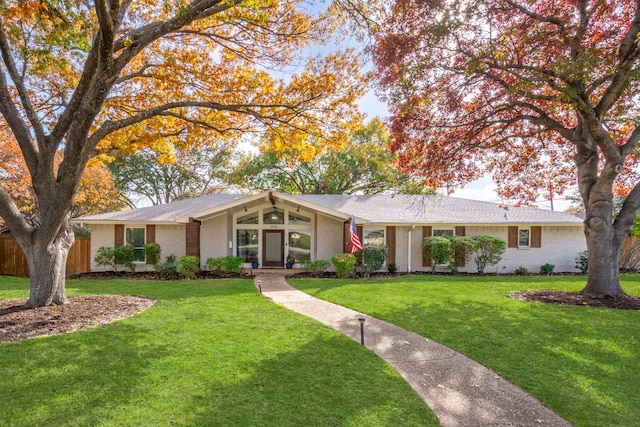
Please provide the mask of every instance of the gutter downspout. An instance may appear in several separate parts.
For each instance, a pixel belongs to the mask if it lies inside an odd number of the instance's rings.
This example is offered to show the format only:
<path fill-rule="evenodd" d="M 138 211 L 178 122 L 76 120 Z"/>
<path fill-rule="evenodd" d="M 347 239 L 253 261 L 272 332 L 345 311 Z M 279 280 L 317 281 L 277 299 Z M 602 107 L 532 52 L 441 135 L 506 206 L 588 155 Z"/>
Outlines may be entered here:
<path fill-rule="evenodd" d="M 407 263 L 408 263 L 407 268 L 407 272 L 411 274 L 412 268 L 412 255 L 411 251 L 412 245 L 412 231 L 416 228 L 415 224 L 413 224 L 409 230 L 408 233 L 408 250 Z"/>

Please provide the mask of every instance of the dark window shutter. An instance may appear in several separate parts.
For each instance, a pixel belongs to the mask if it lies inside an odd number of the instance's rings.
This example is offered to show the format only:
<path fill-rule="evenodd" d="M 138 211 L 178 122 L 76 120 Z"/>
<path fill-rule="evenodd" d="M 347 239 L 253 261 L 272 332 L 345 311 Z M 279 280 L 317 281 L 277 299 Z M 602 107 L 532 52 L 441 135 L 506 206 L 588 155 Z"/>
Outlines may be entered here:
<path fill-rule="evenodd" d="M 146 226 L 145 243 L 148 244 L 155 243 L 155 235 L 156 227 L 154 224 L 150 224 Z M 152 259 L 147 259 L 146 264 L 151 264 Z"/>
<path fill-rule="evenodd" d="M 362 245 L 364 245 L 363 234 L 363 227 L 361 226 L 357 226 L 357 233 L 360 241 Z"/>
<path fill-rule="evenodd" d="M 114 228 L 115 228 L 114 241 L 114 246 L 123 246 L 124 244 L 124 224 L 116 224 Z"/>
<path fill-rule="evenodd" d="M 455 254 L 456 266 L 459 267 L 464 267 L 465 265 L 466 254 L 464 250 L 458 250 Z M 456 226 L 455 229 L 455 235 L 458 236 L 465 236 L 466 230 L 464 226 Z"/>
<path fill-rule="evenodd" d="M 190 222 L 186 224 L 186 255 L 191 256 L 200 256 L 200 221 L 195 220 L 190 217 Z"/>
<path fill-rule="evenodd" d="M 152 224 L 146 226 L 146 236 L 145 243 L 149 243 L 148 244 L 156 242 L 156 238 L 155 234 L 156 230 L 156 226 Z"/>
<path fill-rule="evenodd" d="M 541 248 L 541 230 L 542 226 L 532 226 L 531 229 L 531 237 L 530 235 L 531 240 L 530 244 L 532 248 Z"/>
<path fill-rule="evenodd" d="M 425 268 L 431 266 L 431 259 L 428 258 L 424 256 L 424 250 L 422 249 L 422 245 L 425 237 L 431 237 L 432 233 L 432 227 L 430 226 L 424 226 L 422 227 L 423 233 L 422 232 L 423 238 L 423 240 L 420 245 L 421 245 L 421 251 L 423 254 L 422 264 Z"/>
<path fill-rule="evenodd" d="M 344 232 L 343 239 L 343 253 L 350 253 L 350 220 L 348 220 L 344 222 L 343 228 Z"/>
<path fill-rule="evenodd" d="M 518 246 L 518 227 L 516 226 L 509 226 L 508 229 L 508 247 L 511 248 L 517 248 Z"/>
<path fill-rule="evenodd" d="M 396 263 L 396 226 L 387 226 L 386 229 L 386 242 L 388 251 L 387 260 L 387 265 Z"/>

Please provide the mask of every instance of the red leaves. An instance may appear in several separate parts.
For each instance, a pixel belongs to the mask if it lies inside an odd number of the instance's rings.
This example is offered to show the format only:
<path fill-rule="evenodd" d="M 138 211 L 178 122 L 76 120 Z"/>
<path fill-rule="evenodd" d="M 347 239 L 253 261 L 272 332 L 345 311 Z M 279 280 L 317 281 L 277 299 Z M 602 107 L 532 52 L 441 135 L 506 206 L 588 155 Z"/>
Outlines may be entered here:
<path fill-rule="evenodd" d="M 500 195 L 508 199 L 530 201 L 539 197 L 554 198 L 576 182 L 575 146 L 583 146 L 600 154 L 600 171 L 606 162 L 620 164 L 620 146 L 637 143 L 633 134 L 640 111 L 634 95 L 640 90 L 640 76 L 626 70 L 639 68 L 637 46 L 628 55 L 635 55 L 631 67 L 619 57 L 628 30 L 636 31 L 634 24 L 637 2 L 629 0 L 617 2 L 596 1 L 592 2 L 554 1 L 479 0 L 471 8 L 462 2 L 440 2 L 427 5 L 417 0 L 398 1 L 378 36 L 374 56 L 381 88 L 394 108 L 389 121 L 394 149 L 399 153 L 399 165 L 435 182 L 463 185 L 485 171 L 492 171 Z M 627 157 L 618 188 L 632 188 L 637 180 L 637 159 L 634 153 Z"/>

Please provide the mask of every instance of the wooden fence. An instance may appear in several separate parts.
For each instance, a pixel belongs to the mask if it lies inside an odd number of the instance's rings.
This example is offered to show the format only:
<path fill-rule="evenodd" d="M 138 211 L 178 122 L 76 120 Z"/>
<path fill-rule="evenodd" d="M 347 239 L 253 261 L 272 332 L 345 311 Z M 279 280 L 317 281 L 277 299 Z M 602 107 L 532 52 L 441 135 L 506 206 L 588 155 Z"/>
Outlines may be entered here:
<path fill-rule="evenodd" d="M 23 277 L 29 277 L 29 271 L 26 259 L 22 250 L 18 244 L 9 236 L 0 235 L 0 275 L 7 275 Z M 76 237 L 74 245 L 70 249 L 67 261 L 66 272 L 67 276 L 88 272 L 90 271 L 90 243 L 91 241 L 89 237 Z"/>

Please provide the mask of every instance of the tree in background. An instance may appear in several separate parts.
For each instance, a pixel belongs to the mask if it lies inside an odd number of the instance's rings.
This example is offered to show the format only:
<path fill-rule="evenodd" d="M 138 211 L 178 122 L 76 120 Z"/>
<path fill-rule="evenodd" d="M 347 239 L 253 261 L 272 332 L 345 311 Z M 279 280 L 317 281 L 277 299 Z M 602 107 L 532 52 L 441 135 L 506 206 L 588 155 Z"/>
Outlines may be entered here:
<path fill-rule="evenodd" d="M 18 203 L 4 185 L 0 186 L 0 214 L 26 255 L 31 274 L 28 307 L 66 303 L 64 272 L 68 251 L 74 240 L 69 221 L 73 200 L 88 161 L 98 154 L 132 154 L 146 147 L 156 152 L 162 161 L 172 161 L 176 148 L 185 149 L 202 141 L 231 142 L 247 139 L 247 135 L 261 135 L 274 150 L 301 149 L 312 136 L 322 146 L 344 145 L 344 139 L 358 123 L 355 102 L 366 86 L 360 78 L 357 60 L 352 54 L 339 52 L 309 60 L 302 72 L 277 81 L 265 69 L 287 70 L 287 66 L 301 63 L 299 52 L 311 43 L 326 41 L 339 24 L 332 13 L 309 15 L 301 0 L 206 0 L 150 2 L 139 0 L 85 2 L 25 0 L 0 5 L 0 115 L 18 144 L 30 175 L 39 224 L 30 224 L 22 215 Z M 62 158 L 58 168 L 56 158 L 62 150 Z"/>
<path fill-rule="evenodd" d="M 595 297 L 624 295 L 619 279 L 618 259 L 621 248 L 640 209 L 640 188 L 638 184 L 638 143 L 640 139 L 637 97 L 640 86 L 639 57 L 640 13 L 638 0 L 598 1 L 541 0 L 536 2 L 517 0 L 478 0 L 471 5 L 465 1 L 396 1 L 378 36 L 374 55 L 380 87 L 392 107 L 391 128 L 394 149 L 398 152 L 400 164 L 406 169 L 441 182 L 455 181 L 461 185 L 487 171 L 498 171 L 496 178 L 503 182 L 519 173 L 523 185 L 542 192 L 556 193 L 576 178 L 585 207 L 585 231 L 589 260 L 587 283 L 582 292 Z M 628 195 L 616 219 L 612 221 L 614 187 L 627 189 Z M 537 172 L 550 168 L 567 181 L 549 182 L 548 175 Z M 505 164 L 511 165 L 505 169 L 496 169 Z"/>
<path fill-rule="evenodd" d="M 193 147 L 187 150 L 178 150 L 175 154 L 175 161 L 168 163 L 160 163 L 156 153 L 147 149 L 131 155 L 119 155 L 107 165 L 113 176 L 115 186 L 122 195 L 127 199 L 130 206 L 135 207 L 137 201 L 142 197 L 154 205 L 165 204 L 175 200 L 183 199 L 218 192 L 227 187 L 228 176 L 230 172 L 232 155 L 230 147 L 225 144 L 220 144 L 214 147 L 207 146 Z"/>
<path fill-rule="evenodd" d="M 421 181 L 399 171 L 394 164 L 396 156 L 390 151 L 388 134 L 382 122 L 378 119 L 373 119 L 362 129 L 355 132 L 346 146 L 340 150 L 332 148 L 318 148 L 318 153 L 312 151 L 304 154 L 297 151 L 281 151 L 267 150 L 255 156 L 248 156 L 241 160 L 234 173 L 233 183 L 253 191 L 272 189 L 293 194 L 375 194 L 391 190 L 407 194 L 423 194 L 434 193 L 433 189 L 425 186 Z M 316 148 L 315 144 L 308 144 L 306 148 Z"/>

